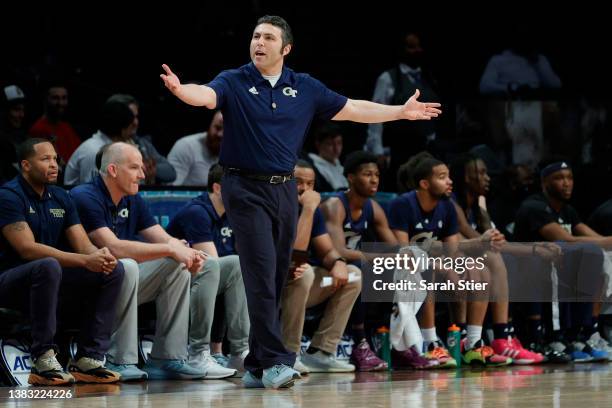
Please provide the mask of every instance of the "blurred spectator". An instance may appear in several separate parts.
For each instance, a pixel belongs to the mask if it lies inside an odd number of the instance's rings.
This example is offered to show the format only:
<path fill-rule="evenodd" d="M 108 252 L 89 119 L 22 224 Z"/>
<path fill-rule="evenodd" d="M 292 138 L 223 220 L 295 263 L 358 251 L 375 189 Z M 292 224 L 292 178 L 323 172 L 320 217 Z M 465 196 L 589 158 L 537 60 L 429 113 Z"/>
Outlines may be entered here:
<path fill-rule="evenodd" d="M 171 184 L 179 186 L 181 185 L 188 186 L 207 186 L 208 171 L 212 165 L 217 162 L 223 136 L 223 117 L 220 111 L 216 111 L 213 117 L 207 132 L 198 133 L 180 138 L 174 145 L 168 155 L 168 160 L 176 171 L 176 180 Z"/>
<path fill-rule="evenodd" d="M 45 138 L 51 141 L 55 146 L 59 159 L 60 165 L 63 167 L 68 161 L 81 142 L 81 140 L 71 124 L 66 120 L 66 116 L 68 108 L 68 90 L 63 84 L 53 83 L 47 89 L 45 104 L 45 112 L 32 126 L 29 132 L 31 137 Z"/>
<path fill-rule="evenodd" d="M 65 185 L 76 185 L 93 180 L 99 173 L 96 164 L 96 156 L 98 152 L 104 145 L 116 142 L 125 142 L 132 143 L 131 136 L 134 132 L 135 121 L 133 112 L 128 106 L 120 102 L 107 101 L 104 105 L 102 110 L 100 126 L 99 130 L 90 138 L 81 144 L 72 156 L 66 167 L 64 182 Z"/>
<path fill-rule="evenodd" d="M 526 25 L 519 25 L 513 30 L 508 48 L 501 53 L 491 57 L 485 69 L 480 82 L 480 94 L 498 98 L 488 101 L 487 117 L 489 121 L 490 142 L 495 150 L 505 156 L 503 162 L 515 164 L 524 164 L 534 168 L 549 151 L 549 141 L 545 140 L 545 134 L 551 134 L 558 138 L 560 129 L 557 102 L 546 102 L 561 86 L 561 81 L 552 68 L 547 58 L 539 52 L 537 42 L 538 36 L 530 32 Z"/>
<path fill-rule="evenodd" d="M 522 93 L 543 89 L 560 89 L 561 81 L 552 68 L 548 58 L 540 53 L 537 47 L 537 36 L 533 35 L 524 25 L 516 28 L 509 48 L 491 57 L 481 78 L 480 85 L 480 92 L 485 95 L 498 95 Z"/>
<path fill-rule="evenodd" d="M 315 133 L 315 148 L 318 153 L 309 153 L 308 156 L 314 167 L 315 175 L 315 191 L 326 192 L 344 190 L 348 189 L 348 182 L 343 173 L 344 169 L 339 160 L 342 153 L 343 145 L 343 136 L 339 127 L 333 124 L 326 124 L 317 129 Z"/>
<path fill-rule="evenodd" d="M 438 101 L 439 97 L 436 90 L 436 83 L 429 71 L 423 66 L 425 54 L 421 44 L 420 38 L 417 34 L 410 32 L 404 36 L 398 65 L 382 73 L 377 80 L 372 100 L 379 103 L 395 105 L 402 105 L 419 89 L 421 95 L 420 100 L 424 102 Z M 436 138 L 436 125 L 434 121 L 396 121 L 383 124 L 369 124 L 365 150 L 379 156 L 379 165 L 386 161 L 380 158 L 388 155 L 387 151 L 391 153 L 390 164 L 390 170 L 384 172 L 387 176 L 383 181 L 385 190 L 394 190 L 397 171 L 401 164 L 414 154 L 426 149 L 427 145 Z M 383 147 L 383 136 L 385 145 L 389 150 Z"/>
<path fill-rule="evenodd" d="M 16 151 L 18 145 L 22 143 L 27 137 L 27 132 L 25 128 L 25 96 L 21 88 L 15 85 L 10 85 L 3 88 L 1 101 L 0 134 L 0 183 L 10 180 L 18 174 L 18 163 Z"/>
<path fill-rule="evenodd" d="M 514 222 L 518 210 L 522 202 L 531 195 L 537 192 L 533 170 L 524 165 L 514 165 L 507 168 L 504 172 L 503 177 L 500 179 L 501 187 L 496 189 L 497 195 L 490 201 L 489 210 L 492 220 L 500 232 L 503 233 L 508 241 L 514 241 Z"/>
<path fill-rule="evenodd" d="M 132 127 L 133 133 L 130 137 L 138 147 L 143 157 L 143 161 L 145 168 L 145 184 L 149 185 L 153 184 L 172 183 L 176 178 L 176 172 L 166 158 L 159 153 L 153 144 L 149 135 L 143 136 L 138 134 L 139 120 L 139 103 L 133 96 L 126 94 L 114 94 L 107 101 L 111 101 L 123 103 L 131 109 L 134 115 L 134 123 Z"/>

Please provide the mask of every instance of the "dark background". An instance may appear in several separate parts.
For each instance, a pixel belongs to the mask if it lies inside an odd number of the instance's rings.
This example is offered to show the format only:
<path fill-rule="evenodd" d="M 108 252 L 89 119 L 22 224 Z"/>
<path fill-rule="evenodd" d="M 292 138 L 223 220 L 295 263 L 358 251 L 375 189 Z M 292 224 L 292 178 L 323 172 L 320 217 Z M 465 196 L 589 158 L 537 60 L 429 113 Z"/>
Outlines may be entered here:
<path fill-rule="evenodd" d="M 267 13 L 283 15 L 294 29 L 295 46 L 286 64 L 297 71 L 308 72 L 333 89 L 350 97 L 370 99 L 377 75 L 393 65 L 400 33 L 405 30 L 415 30 L 421 34 L 429 66 L 440 82 L 447 120 L 451 120 L 455 101 L 476 96 L 479 79 L 489 57 L 503 49 L 512 26 L 519 23 L 529 26 L 537 43 L 563 81 L 564 92 L 569 95 L 593 94 L 607 99 L 611 66 L 609 57 L 610 23 L 602 9 L 590 9 L 583 12 L 551 6 L 547 9 L 534 10 L 534 6 L 509 2 L 469 8 L 430 3 L 419 6 L 412 2 L 339 3 L 334 2 L 223 1 L 192 4 L 172 2 L 158 6 L 99 3 L 66 6 L 25 4 L 5 7 L 0 30 L 4 50 L 0 72 L 2 85 L 17 82 L 28 96 L 29 120 L 35 119 L 42 110 L 40 83 L 45 77 L 62 75 L 70 85 L 71 119 L 89 131 L 96 127 L 96 115 L 106 97 L 115 92 L 133 93 L 142 103 L 142 131 L 152 134 L 161 152 L 167 152 L 176 138 L 206 128 L 210 114 L 182 104 L 166 91 L 158 77 L 161 63 L 168 63 L 183 81 L 208 82 L 221 70 L 248 63 L 248 43 L 257 17 Z M 360 147 L 365 137 L 365 125 L 347 125 L 347 148 Z"/>

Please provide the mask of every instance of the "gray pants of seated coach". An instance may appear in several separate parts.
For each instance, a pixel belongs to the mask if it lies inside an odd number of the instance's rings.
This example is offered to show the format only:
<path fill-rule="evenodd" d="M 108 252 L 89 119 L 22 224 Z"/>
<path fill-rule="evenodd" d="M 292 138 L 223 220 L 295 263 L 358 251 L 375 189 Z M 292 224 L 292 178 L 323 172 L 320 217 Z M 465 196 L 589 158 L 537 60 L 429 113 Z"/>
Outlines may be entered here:
<path fill-rule="evenodd" d="M 248 339 L 250 326 L 244 285 L 241 272 L 239 259 L 237 255 L 224 256 L 226 257 L 208 259 L 202 271 L 192 279 L 190 304 L 191 312 L 191 319 L 189 335 L 189 348 L 192 353 L 197 353 L 209 349 L 216 297 L 224 293 L 225 316 L 228 328 L 227 333 L 231 354 L 238 354 L 248 349 Z"/>
<path fill-rule="evenodd" d="M 191 274 L 181 265 L 171 258 L 164 258 L 141 263 L 138 263 L 131 259 L 120 259 L 126 272 L 120 294 L 117 301 L 116 324 L 111 340 L 111 346 L 108 352 L 108 360 L 115 364 L 138 364 L 138 352 L 137 313 L 138 305 L 155 300 L 156 310 L 156 325 L 154 341 L 151 356 L 158 359 L 179 359 L 183 360 L 187 358 L 187 340 L 188 336 L 190 285 Z"/>

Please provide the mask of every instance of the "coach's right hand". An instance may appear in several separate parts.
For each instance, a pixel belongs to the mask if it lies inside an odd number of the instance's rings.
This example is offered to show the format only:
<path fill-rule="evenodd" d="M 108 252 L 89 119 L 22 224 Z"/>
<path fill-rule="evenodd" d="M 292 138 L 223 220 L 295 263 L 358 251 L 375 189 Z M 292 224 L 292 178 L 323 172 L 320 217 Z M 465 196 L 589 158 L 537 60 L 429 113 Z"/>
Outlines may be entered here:
<path fill-rule="evenodd" d="M 101 248 L 90 254 L 86 255 L 85 260 L 85 268 L 91 271 L 100 273 L 109 274 L 114 270 L 117 264 L 117 260 L 106 247 Z"/>

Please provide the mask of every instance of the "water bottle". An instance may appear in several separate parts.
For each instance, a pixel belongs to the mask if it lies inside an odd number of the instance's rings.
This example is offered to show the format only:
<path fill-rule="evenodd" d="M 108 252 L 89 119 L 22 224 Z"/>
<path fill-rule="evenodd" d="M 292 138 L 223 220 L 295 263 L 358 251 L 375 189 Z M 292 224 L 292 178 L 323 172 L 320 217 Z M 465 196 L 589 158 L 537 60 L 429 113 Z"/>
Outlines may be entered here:
<path fill-rule="evenodd" d="M 461 352 L 461 332 L 459 327 L 454 324 L 448 328 L 448 332 L 447 343 L 450 355 L 456 360 L 457 368 L 461 366 L 462 357 Z"/>
<path fill-rule="evenodd" d="M 384 326 L 377 329 L 377 336 L 380 342 L 380 347 L 379 354 L 380 358 L 387 362 L 389 369 L 391 366 L 391 350 L 389 329 L 385 326 Z"/>

